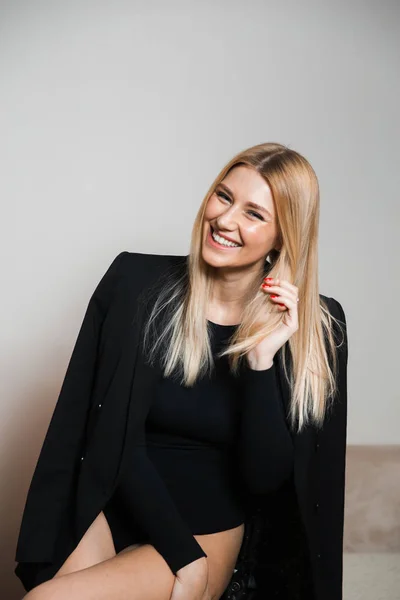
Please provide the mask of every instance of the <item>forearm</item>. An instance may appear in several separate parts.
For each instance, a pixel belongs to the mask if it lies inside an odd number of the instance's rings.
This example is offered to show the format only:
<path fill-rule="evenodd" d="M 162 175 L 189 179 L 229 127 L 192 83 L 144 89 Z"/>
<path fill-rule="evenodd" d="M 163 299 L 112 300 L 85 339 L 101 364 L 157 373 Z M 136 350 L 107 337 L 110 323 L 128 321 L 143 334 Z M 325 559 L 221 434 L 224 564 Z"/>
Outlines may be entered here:
<path fill-rule="evenodd" d="M 147 454 L 145 447 L 136 447 L 133 452 L 127 464 L 125 475 L 121 480 L 120 487 L 122 497 L 127 506 L 128 515 L 132 510 L 135 517 L 148 534 L 153 545 L 164 558 L 174 573 L 186 565 L 202 557 L 207 556 L 191 532 L 187 524 L 182 518 L 163 481 Z"/>
<path fill-rule="evenodd" d="M 245 482 L 249 490 L 253 493 L 268 493 L 277 489 L 290 474 L 293 467 L 293 458 L 294 452 L 292 438 L 286 422 L 283 403 L 276 378 L 277 376 L 274 363 L 267 369 L 253 369 L 249 366 L 244 371 L 242 376 L 243 390 L 241 422 L 241 430 L 239 444 L 239 461 Z"/>

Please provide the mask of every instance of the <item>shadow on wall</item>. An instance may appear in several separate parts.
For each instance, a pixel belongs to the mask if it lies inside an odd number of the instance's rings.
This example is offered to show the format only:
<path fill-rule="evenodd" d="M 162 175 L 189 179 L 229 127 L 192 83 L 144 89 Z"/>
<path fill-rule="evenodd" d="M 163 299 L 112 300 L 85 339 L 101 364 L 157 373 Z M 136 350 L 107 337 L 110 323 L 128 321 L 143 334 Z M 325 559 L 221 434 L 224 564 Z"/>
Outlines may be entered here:
<path fill-rule="evenodd" d="M 23 398 L 16 398 L 15 404 L 20 403 L 21 410 L 15 410 L 8 416 L 7 427 L 11 434 L 3 441 L 0 460 L 1 484 L 0 523 L 0 598 L 10 600 L 20 600 L 26 593 L 14 572 L 16 564 L 14 560 L 18 535 L 23 511 L 29 486 L 54 406 L 54 398 L 59 389 L 51 384 L 47 387 L 39 386 L 22 394 Z M 49 357 L 48 365 L 50 370 L 54 366 L 54 373 L 56 368 Z"/>

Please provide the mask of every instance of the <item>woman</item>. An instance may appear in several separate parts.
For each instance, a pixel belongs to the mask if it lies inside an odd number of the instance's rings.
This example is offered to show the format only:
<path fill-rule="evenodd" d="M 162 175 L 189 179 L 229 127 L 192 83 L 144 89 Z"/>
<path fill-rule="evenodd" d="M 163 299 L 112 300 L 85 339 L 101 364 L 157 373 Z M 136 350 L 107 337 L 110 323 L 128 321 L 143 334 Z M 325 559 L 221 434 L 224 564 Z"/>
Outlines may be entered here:
<path fill-rule="evenodd" d="M 285 146 L 267 142 L 244 151 L 232 159 L 214 180 L 195 219 L 189 256 L 164 256 L 122 252 L 114 261 L 92 294 L 29 490 L 18 541 L 16 572 L 28 592 L 24 600 L 43 600 L 58 598 L 212 600 L 222 597 L 241 598 L 234 593 L 244 560 L 253 566 L 246 584 L 254 599 L 270 597 L 325 600 L 342 598 L 342 555 L 347 396 L 346 387 L 347 343 L 344 312 L 337 300 L 318 295 L 318 241 L 319 193 L 316 175 L 304 157 Z"/>

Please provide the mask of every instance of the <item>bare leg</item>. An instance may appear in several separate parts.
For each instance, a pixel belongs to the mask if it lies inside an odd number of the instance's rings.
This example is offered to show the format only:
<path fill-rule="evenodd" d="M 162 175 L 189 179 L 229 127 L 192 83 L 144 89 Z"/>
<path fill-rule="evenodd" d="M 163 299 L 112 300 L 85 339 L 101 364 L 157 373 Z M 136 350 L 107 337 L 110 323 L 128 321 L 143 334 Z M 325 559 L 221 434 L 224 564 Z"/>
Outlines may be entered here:
<path fill-rule="evenodd" d="M 54 577 L 58 577 L 70 573 L 89 567 L 115 556 L 116 554 L 112 536 L 107 520 L 103 512 L 100 513 L 83 536 L 78 545 L 66 560 Z"/>
<path fill-rule="evenodd" d="M 175 580 L 175 576 L 161 555 L 150 544 L 144 544 L 139 547 L 119 554 L 114 557 L 78 571 L 56 577 L 36 587 L 26 595 L 24 600 L 88 600 L 169 600 Z"/>
<path fill-rule="evenodd" d="M 26 595 L 24 600 L 68 600 L 72 597 L 76 600 L 126 600 L 164 600 L 169 600 L 175 580 L 175 576 L 161 555 L 149 544 L 135 544 L 126 548 L 116 555 L 111 533 L 104 514 L 100 513 L 85 534 L 78 545 L 55 575 L 53 579 L 38 586 Z M 231 577 L 243 537 L 244 524 L 233 529 L 213 534 L 194 536 L 208 555 L 209 573 L 209 588 L 214 599 L 218 599 L 225 589 Z"/>

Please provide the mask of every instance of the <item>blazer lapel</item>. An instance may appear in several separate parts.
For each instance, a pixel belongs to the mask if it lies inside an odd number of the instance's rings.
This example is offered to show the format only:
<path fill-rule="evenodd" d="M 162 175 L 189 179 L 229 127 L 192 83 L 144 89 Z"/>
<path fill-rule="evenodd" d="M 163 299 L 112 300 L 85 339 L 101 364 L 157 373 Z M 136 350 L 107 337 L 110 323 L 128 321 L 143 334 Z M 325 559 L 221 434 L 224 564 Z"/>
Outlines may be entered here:
<path fill-rule="evenodd" d="M 113 487 L 117 484 L 120 474 L 124 471 L 125 457 L 129 456 L 132 445 L 138 440 L 138 436 L 142 435 L 144 431 L 146 417 L 150 408 L 156 386 L 159 379 L 162 375 L 161 368 L 157 363 L 154 367 L 149 365 L 146 361 L 142 347 L 143 331 L 148 303 L 140 302 L 133 321 L 135 325 L 132 330 L 129 336 L 123 352 L 132 374 L 128 389 L 129 398 L 128 402 L 126 424 L 122 451 L 122 455 Z"/>
<path fill-rule="evenodd" d="M 111 496 L 116 486 L 124 464 L 124 458 L 130 450 L 130 444 L 135 441 L 138 428 L 144 421 L 153 395 L 152 390 L 157 380 L 157 369 L 152 369 L 145 363 L 141 348 L 142 332 L 146 310 L 149 304 L 144 288 L 133 303 L 128 306 L 133 308 L 126 318 L 127 325 L 121 341 L 111 380 L 106 393 L 102 399 L 102 408 L 87 448 L 86 455 L 80 466 L 80 472 L 76 497 L 79 501 L 77 502 L 76 537 L 82 535 L 79 529 L 92 519 L 94 510 L 98 510 L 98 506 L 93 506 L 93 486 L 102 490 L 101 502 Z"/>

